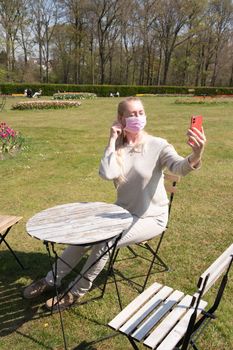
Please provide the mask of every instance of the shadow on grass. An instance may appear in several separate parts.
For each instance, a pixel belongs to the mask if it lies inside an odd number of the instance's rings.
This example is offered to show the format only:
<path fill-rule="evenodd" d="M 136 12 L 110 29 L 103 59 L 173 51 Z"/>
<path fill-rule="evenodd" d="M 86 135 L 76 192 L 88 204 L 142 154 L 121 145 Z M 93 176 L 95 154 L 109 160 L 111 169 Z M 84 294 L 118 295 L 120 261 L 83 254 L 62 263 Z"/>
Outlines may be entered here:
<path fill-rule="evenodd" d="M 53 291 L 35 299 L 31 300 L 24 299 L 22 295 L 23 290 L 28 282 L 27 279 L 35 280 L 45 275 L 50 268 L 49 259 L 47 253 L 38 253 L 32 252 L 28 253 L 17 251 L 15 253 L 25 269 L 22 269 L 9 251 L 1 251 L 0 254 L 0 336 L 6 336 L 14 332 L 19 334 L 24 337 L 28 338 L 46 349 L 53 349 L 48 345 L 42 344 L 30 335 L 24 334 L 18 330 L 24 323 L 52 315 L 49 311 L 45 310 L 44 305 L 45 301 L 55 293 Z M 79 304 L 85 304 L 101 298 L 101 293 L 99 294 L 105 278 L 105 274 L 101 274 L 96 281 L 96 285 L 91 293 L 86 300 Z M 111 335 L 91 341 L 83 341 L 72 350 L 95 350 L 95 344 L 108 339 Z M 64 281 L 66 286 L 76 276 L 80 266 L 84 264 L 85 257 L 77 267 Z M 82 317 L 98 326 L 107 326 L 103 324 L 97 319 L 91 317 L 87 315 Z M 79 314 L 78 308 L 74 306 L 70 312 Z M 124 281 L 118 270 L 118 282 Z M 114 283 L 112 277 L 108 281 L 108 285 Z M 140 275 L 135 277 L 141 277 Z"/>
<path fill-rule="evenodd" d="M 96 350 L 96 348 L 91 345 L 94 343 L 90 342 L 89 343 L 85 341 L 81 342 L 77 347 L 73 348 L 73 350 Z"/>
<path fill-rule="evenodd" d="M 82 342 L 74 348 L 71 350 L 96 350 L 96 347 L 93 347 L 93 345 L 97 344 L 103 341 L 108 340 L 108 339 L 119 335 L 116 333 L 109 335 L 105 337 L 100 338 L 96 340 L 88 342 L 84 341 Z"/>
<path fill-rule="evenodd" d="M 15 332 L 19 335 L 32 341 L 36 344 L 41 345 L 39 346 L 43 346 L 43 349 L 53 350 L 55 348 L 53 347 L 48 346 L 41 342 L 36 339 L 30 335 L 30 336 L 23 333 L 17 330 Z"/>
<path fill-rule="evenodd" d="M 27 283 L 28 282 L 20 282 L 26 279 L 36 280 L 44 276 L 50 268 L 49 259 L 47 253 L 27 253 L 16 251 L 15 252 L 20 261 L 25 268 L 23 270 L 9 251 L 1 251 L 0 254 L 0 336 L 6 336 L 15 331 L 26 322 L 40 318 L 46 317 L 51 315 L 51 312 L 45 309 L 44 306 L 45 300 L 54 295 L 54 291 L 52 291 L 32 300 L 23 299 L 23 291 Z M 64 285 L 67 285 L 76 275 L 78 267 L 77 267 L 76 271 L 71 272 L 68 278 L 64 278 Z M 98 289 L 103 282 L 104 277 L 100 276 L 97 283 L 96 288 Z M 84 304 L 92 300 L 90 297 Z M 98 300 L 98 296 L 93 298 L 93 300 Z M 82 258 L 81 265 L 84 262 Z"/>
<path fill-rule="evenodd" d="M 44 300 L 40 298 L 33 300 L 33 306 L 31 301 L 23 298 L 22 293 L 25 286 L 21 281 L 21 279 L 28 278 L 34 279 L 38 277 L 38 264 L 40 267 L 40 271 L 46 271 L 49 267 L 47 254 L 37 253 L 30 253 L 16 252 L 17 256 L 21 262 L 26 268 L 22 269 L 9 251 L 1 251 L 0 254 L 0 336 L 5 336 L 17 330 L 21 325 L 30 320 L 41 318 L 50 315 L 50 312 L 43 310 Z"/>

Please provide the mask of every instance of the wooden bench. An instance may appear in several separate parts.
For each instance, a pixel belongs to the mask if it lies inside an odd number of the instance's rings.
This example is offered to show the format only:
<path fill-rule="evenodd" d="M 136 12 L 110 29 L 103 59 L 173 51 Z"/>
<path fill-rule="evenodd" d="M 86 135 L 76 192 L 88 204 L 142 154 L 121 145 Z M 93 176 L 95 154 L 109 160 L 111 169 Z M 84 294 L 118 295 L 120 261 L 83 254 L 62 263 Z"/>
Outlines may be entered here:
<path fill-rule="evenodd" d="M 4 242 L 7 247 L 15 258 L 20 266 L 24 269 L 24 267 L 12 249 L 6 240 L 6 237 L 10 231 L 13 226 L 19 222 L 22 218 L 23 217 L 16 216 L 0 215 L 0 244 L 2 244 Z"/>
<path fill-rule="evenodd" d="M 229 270 L 232 264 L 233 256 L 233 243 L 200 277 L 197 286 L 197 291 L 191 296 L 183 292 L 158 283 L 153 284 L 137 297 L 114 318 L 108 325 L 115 330 L 127 336 L 134 349 L 138 349 L 137 342 L 141 342 L 145 346 L 152 349 L 161 350 L 170 350 L 179 349 L 186 350 L 190 344 L 197 350 L 195 335 L 200 332 L 204 324 L 215 317 L 215 312 L 220 302 L 227 283 Z M 220 277 L 222 277 L 215 300 L 212 306 L 206 311 L 207 306 L 207 302 L 201 299 L 203 296 Z"/>

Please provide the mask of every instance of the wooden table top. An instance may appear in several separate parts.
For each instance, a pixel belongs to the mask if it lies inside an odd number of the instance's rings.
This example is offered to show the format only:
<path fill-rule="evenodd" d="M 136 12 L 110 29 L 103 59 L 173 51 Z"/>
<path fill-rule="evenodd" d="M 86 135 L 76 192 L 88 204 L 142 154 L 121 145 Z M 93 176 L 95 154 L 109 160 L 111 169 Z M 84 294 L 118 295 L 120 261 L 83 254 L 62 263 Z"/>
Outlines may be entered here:
<path fill-rule="evenodd" d="M 12 226 L 22 219 L 22 217 L 6 215 L 0 215 L 0 233 L 1 233 L 6 230 L 10 227 Z"/>
<path fill-rule="evenodd" d="M 116 205 L 100 202 L 79 202 L 60 205 L 41 211 L 28 220 L 26 227 L 28 233 L 32 236 L 41 240 L 50 242 L 75 245 L 85 245 L 92 244 L 110 239 L 116 236 L 129 227 L 133 219 L 130 213 L 126 210 Z"/>

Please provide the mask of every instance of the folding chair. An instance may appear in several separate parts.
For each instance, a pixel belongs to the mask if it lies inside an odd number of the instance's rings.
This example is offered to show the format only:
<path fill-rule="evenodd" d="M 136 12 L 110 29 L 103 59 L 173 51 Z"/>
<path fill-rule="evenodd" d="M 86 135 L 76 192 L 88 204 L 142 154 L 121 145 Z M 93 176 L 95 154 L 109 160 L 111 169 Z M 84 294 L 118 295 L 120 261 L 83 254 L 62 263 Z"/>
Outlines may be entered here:
<path fill-rule="evenodd" d="M 152 258 L 148 258 L 145 254 L 139 254 L 133 247 L 129 246 L 127 248 L 133 255 L 134 258 L 139 258 L 149 260 L 149 267 L 147 271 L 143 276 L 145 276 L 145 279 L 142 285 L 139 284 L 134 281 L 134 277 L 129 278 L 120 273 L 114 268 L 114 264 L 117 263 L 117 257 L 121 248 L 119 248 L 116 252 L 112 266 L 112 269 L 114 269 L 113 275 L 118 274 L 124 279 L 133 284 L 138 288 L 140 292 L 144 291 L 151 273 L 154 265 L 157 265 L 163 269 L 159 271 L 167 271 L 170 269 L 167 265 L 159 255 L 159 250 L 161 246 L 166 231 L 168 227 L 168 223 L 166 228 L 159 237 L 155 237 L 149 241 L 145 241 L 140 243 L 134 244 L 138 247 L 147 250 L 151 254 Z M 168 194 L 169 200 L 169 220 L 170 218 L 171 210 L 175 192 L 176 192 L 177 188 L 177 184 L 180 180 L 180 176 L 168 173 L 164 173 L 164 179 L 165 187 Z"/>
<path fill-rule="evenodd" d="M 19 222 L 22 218 L 23 217 L 12 216 L 0 215 L 0 245 L 4 242 L 7 247 L 15 258 L 18 263 L 21 267 L 23 270 L 24 268 L 24 267 L 12 249 L 6 240 L 6 237 L 10 231 L 13 226 Z"/>
<path fill-rule="evenodd" d="M 216 313 L 228 281 L 228 276 L 233 260 L 233 244 L 231 244 L 224 252 L 199 278 L 196 291 L 193 296 L 187 295 L 183 292 L 158 283 L 153 284 L 137 297 L 112 320 L 108 325 L 126 336 L 135 350 L 138 350 L 137 342 L 151 349 L 162 350 L 186 350 L 191 346 L 194 350 L 198 350 L 197 341 L 208 323 L 212 320 L 216 319 Z M 213 304 L 205 311 L 208 303 L 201 299 L 205 294 L 213 285 L 216 291 L 215 283 L 219 280 L 219 286 Z"/>

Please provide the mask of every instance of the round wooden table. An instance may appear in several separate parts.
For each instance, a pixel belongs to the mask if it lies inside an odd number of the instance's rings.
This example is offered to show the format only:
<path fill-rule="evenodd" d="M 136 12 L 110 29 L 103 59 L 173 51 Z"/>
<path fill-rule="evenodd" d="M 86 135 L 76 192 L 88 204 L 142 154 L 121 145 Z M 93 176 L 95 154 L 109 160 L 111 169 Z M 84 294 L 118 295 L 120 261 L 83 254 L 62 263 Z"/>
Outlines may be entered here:
<path fill-rule="evenodd" d="M 37 238 L 43 241 L 74 245 L 90 245 L 99 242 L 109 240 L 117 236 L 125 229 L 129 227 L 133 220 L 131 214 L 126 210 L 114 204 L 110 204 L 101 202 L 79 202 L 60 205 L 44 210 L 35 215 L 27 222 L 26 227 L 27 232 L 33 237 Z"/>
<path fill-rule="evenodd" d="M 30 236 L 34 237 L 41 240 L 45 243 L 50 259 L 51 253 L 50 246 L 52 246 L 52 250 L 56 258 L 54 271 L 56 271 L 56 262 L 59 258 L 56 253 L 54 247 L 54 243 L 74 245 L 83 245 L 87 246 L 102 242 L 106 242 L 106 250 L 84 273 L 84 274 L 100 259 L 106 254 L 109 254 L 110 258 L 108 270 L 100 298 L 103 297 L 117 243 L 121 236 L 122 232 L 130 226 L 133 220 L 131 214 L 126 210 L 114 204 L 110 204 L 101 202 L 78 202 L 60 205 L 41 211 L 28 220 L 26 225 L 26 229 Z M 64 344 L 64 349 L 67 349 L 64 328 L 59 306 L 59 311 Z M 58 296 L 56 281 L 56 275 L 54 272 L 54 279 L 56 294 Z M 50 260 L 51 267 L 53 271 L 51 258 Z"/>

